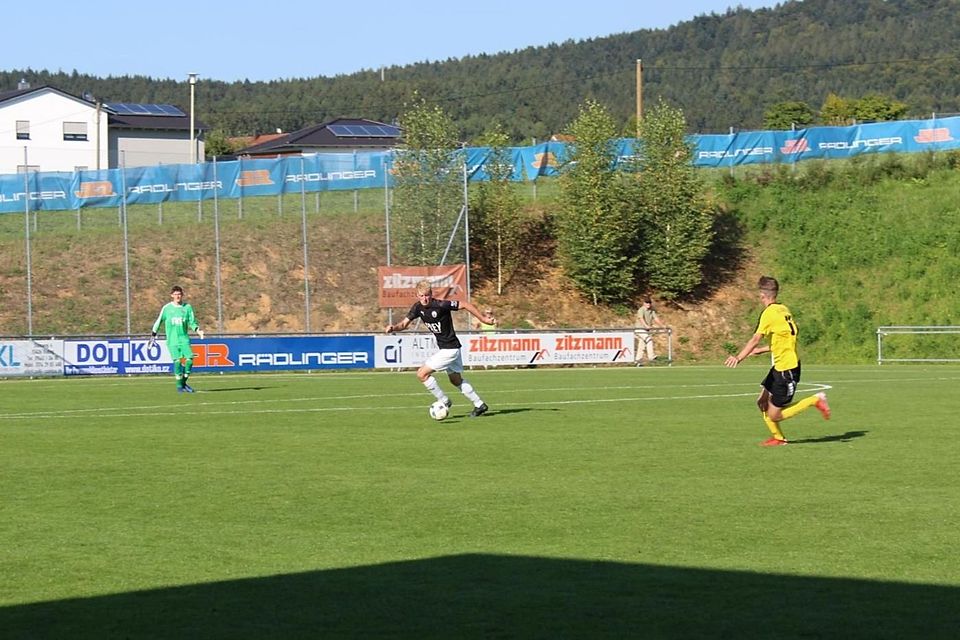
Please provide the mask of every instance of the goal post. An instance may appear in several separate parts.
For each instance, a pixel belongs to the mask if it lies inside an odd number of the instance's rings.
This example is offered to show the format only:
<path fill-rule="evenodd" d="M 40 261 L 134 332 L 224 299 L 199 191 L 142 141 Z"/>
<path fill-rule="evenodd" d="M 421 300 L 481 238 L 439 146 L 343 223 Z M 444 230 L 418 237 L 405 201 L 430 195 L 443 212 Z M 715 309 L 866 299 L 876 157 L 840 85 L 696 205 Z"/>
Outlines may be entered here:
<path fill-rule="evenodd" d="M 960 362 L 960 326 L 919 326 L 897 325 L 895 326 L 880 326 L 877 330 L 877 364 L 888 362 Z"/>

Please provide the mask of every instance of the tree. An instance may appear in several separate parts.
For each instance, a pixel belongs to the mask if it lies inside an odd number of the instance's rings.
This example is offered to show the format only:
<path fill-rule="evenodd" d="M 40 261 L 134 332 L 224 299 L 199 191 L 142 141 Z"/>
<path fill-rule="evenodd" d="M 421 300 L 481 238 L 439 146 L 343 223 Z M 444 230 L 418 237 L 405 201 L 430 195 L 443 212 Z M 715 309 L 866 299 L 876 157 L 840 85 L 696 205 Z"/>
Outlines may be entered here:
<path fill-rule="evenodd" d="M 763 127 L 766 129 L 787 130 L 791 129 L 795 126 L 801 128 L 814 123 L 816 115 L 811 107 L 804 102 L 798 101 L 783 101 L 770 106 L 764 113 Z"/>
<path fill-rule="evenodd" d="M 851 124 L 855 117 L 855 105 L 853 101 L 841 97 L 831 92 L 826 98 L 820 110 L 820 120 L 824 125 L 835 126 L 845 126 Z"/>
<path fill-rule="evenodd" d="M 907 114 L 907 105 L 875 93 L 866 95 L 856 102 L 854 108 L 854 116 L 858 122 L 887 121 L 902 119 Z"/>
<path fill-rule="evenodd" d="M 889 121 L 901 119 L 907 115 L 907 105 L 877 93 L 866 94 L 861 99 L 844 99 L 832 93 L 827 96 L 821 111 L 821 119 L 824 124 L 831 125 L 849 125 L 855 122 L 870 122 Z"/>
<path fill-rule="evenodd" d="M 404 134 L 404 145 L 397 150 L 393 163 L 394 183 L 394 204 L 392 208 L 393 232 L 398 259 L 414 264 L 423 265 L 440 264 L 450 243 L 450 255 L 462 255 L 464 244 L 459 234 L 451 239 L 462 205 L 462 180 L 463 154 L 456 151 L 459 146 L 453 121 L 439 106 L 429 105 L 418 95 L 415 100 L 400 117 L 399 122 Z"/>
<path fill-rule="evenodd" d="M 703 279 L 702 266 L 712 243 L 714 218 L 704 194 L 703 187 L 692 163 L 692 148 L 685 140 L 686 123 L 682 110 L 668 106 L 662 99 L 647 114 L 641 124 L 642 145 L 638 167 L 640 171 L 637 190 L 643 258 L 642 275 L 650 286 L 658 290 L 660 297 L 672 299 L 691 292 Z"/>
<path fill-rule="evenodd" d="M 614 171 L 616 152 L 614 143 L 618 130 L 606 108 L 589 99 L 580 109 L 578 116 L 566 130 L 574 137 L 569 163 L 561 179 L 560 210 L 558 216 L 558 241 L 560 253 L 566 272 L 580 290 L 589 296 L 594 303 L 625 301 L 633 290 L 637 258 L 633 251 L 636 229 L 631 210 L 622 197 L 622 175 Z"/>
<path fill-rule="evenodd" d="M 233 154 L 236 150 L 228 139 L 224 130 L 220 129 L 214 129 L 205 136 L 204 144 L 205 154 L 208 158 L 219 157 Z"/>
<path fill-rule="evenodd" d="M 508 147 L 509 137 L 496 121 L 478 140 L 479 145 L 489 147 L 490 152 L 484 167 L 489 180 L 479 183 L 475 191 L 476 195 L 475 202 L 471 209 L 471 239 L 478 247 L 482 255 L 488 256 L 496 276 L 498 294 L 502 294 L 505 281 L 522 259 L 527 231 L 527 220 L 522 214 L 520 201 L 511 182 L 514 168 Z"/>

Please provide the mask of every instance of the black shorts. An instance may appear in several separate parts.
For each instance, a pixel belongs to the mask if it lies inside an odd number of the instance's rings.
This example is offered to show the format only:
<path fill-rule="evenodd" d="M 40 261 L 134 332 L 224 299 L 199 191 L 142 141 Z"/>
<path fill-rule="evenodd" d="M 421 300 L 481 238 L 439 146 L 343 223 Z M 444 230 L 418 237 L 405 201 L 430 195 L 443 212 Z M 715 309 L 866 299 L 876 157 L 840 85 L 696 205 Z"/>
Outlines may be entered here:
<path fill-rule="evenodd" d="M 781 408 L 785 407 L 792 402 L 801 374 L 801 368 L 799 362 L 797 367 L 793 369 L 784 371 L 777 371 L 772 367 L 761 384 L 763 388 L 767 390 L 770 395 L 770 402 L 775 406 Z"/>

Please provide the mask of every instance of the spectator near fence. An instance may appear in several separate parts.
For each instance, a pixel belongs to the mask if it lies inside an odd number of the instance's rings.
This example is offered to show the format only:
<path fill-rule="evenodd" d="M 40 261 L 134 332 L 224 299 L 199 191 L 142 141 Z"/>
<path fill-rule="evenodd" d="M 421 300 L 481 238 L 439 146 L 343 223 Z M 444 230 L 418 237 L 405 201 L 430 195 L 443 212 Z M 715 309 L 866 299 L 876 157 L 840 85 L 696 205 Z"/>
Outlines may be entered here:
<path fill-rule="evenodd" d="M 654 327 L 665 327 L 652 304 L 652 298 L 646 297 L 636 314 L 635 331 L 637 338 L 637 344 L 635 352 L 635 360 L 638 366 L 642 366 L 643 354 L 649 363 L 657 358 L 654 349 Z"/>

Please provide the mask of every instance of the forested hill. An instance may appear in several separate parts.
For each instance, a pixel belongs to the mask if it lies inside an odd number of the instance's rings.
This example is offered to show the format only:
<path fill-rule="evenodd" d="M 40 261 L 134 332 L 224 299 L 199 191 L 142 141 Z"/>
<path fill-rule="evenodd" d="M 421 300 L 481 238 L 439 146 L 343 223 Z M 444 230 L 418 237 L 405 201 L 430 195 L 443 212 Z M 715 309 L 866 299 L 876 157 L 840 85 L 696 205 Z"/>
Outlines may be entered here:
<path fill-rule="evenodd" d="M 464 140 L 472 140 L 496 119 L 517 143 L 544 138 L 563 130 L 587 98 L 599 100 L 626 126 L 636 111 L 636 59 L 643 59 L 644 104 L 661 98 L 684 109 L 691 131 L 708 132 L 761 128 L 765 108 L 782 101 L 801 101 L 818 110 L 830 93 L 854 100 L 875 93 L 907 104 L 907 118 L 960 112 L 960 2 L 952 0 L 793 0 L 765 10 L 731 9 L 722 14 L 705 15 L 664 30 L 644 30 L 593 39 L 384 69 L 365 71 L 343 76 L 228 83 L 204 78 L 197 88 L 198 119 L 230 135 L 293 130 L 343 115 L 392 122 L 415 93 L 443 107 L 459 125 Z M 0 90 L 11 90 L 23 76 L 34 85 L 49 84 L 76 95 L 88 92 L 105 101 L 185 104 L 188 91 L 186 79 L 154 79 L 142 76 L 98 78 L 73 72 L 23 69 L 0 72 Z"/>

